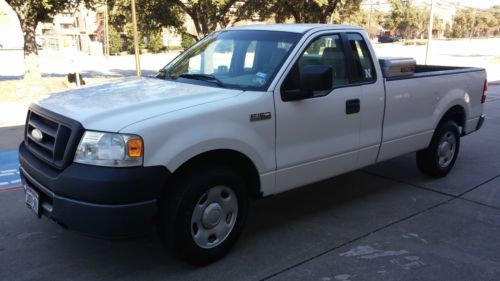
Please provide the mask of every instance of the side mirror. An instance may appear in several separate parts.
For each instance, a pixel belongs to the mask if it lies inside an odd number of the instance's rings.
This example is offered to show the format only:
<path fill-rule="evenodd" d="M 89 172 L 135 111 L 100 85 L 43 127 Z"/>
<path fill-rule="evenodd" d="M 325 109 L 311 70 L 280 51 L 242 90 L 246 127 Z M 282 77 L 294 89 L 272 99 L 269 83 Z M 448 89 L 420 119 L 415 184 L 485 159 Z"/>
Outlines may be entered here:
<path fill-rule="evenodd" d="M 304 99 L 309 98 L 313 96 L 313 91 L 322 91 L 331 89 L 333 80 L 333 71 L 332 67 L 325 65 L 308 65 L 304 66 L 300 74 L 300 89 L 285 89 L 282 93 L 282 100 L 286 102 L 287 101 L 292 101 Z"/>

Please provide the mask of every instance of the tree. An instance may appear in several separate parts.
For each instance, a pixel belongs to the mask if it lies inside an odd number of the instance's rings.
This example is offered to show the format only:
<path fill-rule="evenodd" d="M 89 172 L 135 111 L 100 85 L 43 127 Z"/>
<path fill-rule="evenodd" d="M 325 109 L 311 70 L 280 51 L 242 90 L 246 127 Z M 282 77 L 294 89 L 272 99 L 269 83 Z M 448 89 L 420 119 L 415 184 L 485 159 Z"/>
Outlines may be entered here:
<path fill-rule="evenodd" d="M 182 36 L 181 47 L 185 50 L 192 46 L 192 45 L 196 43 L 196 40 L 191 37 L 184 34 L 182 34 Z"/>
<path fill-rule="evenodd" d="M 500 18 L 500 6 L 494 6 L 485 10 L 478 10 L 469 8 L 463 9 L 458 10 L 453 19 L 453 24 L 452 33 L 453 37 L 458 38 L 462 38 L 472 36 L 486 36 L 488 32 L 491 28 L 493 33 L 499 30 Z"/>
<path fill-rule="evenodd" d="M 161 51 L 163 48 L 162 32 L 164 27 L 173 27 L 179 30 L 183 30 L 183 13 L 179 8 L 174 6 L 169 0 L 137 0 L 136 3 L 138 27 L 139 43 L 140 49 L 147 49 L 154 53 Z M 132 39 L 131 11 L 130 0 L 116 0 L 108 4 L 110 19 L 110 26 L 114 26 L 119 31 L 127 33 L 127 49 L 130 53 L 134 53 L 133 37 Z"/>
<path fill-rule="evenodd" d="M 451 38 L 452 36 L 452 31 L 451 27 L 449 23 L 446 23 L 446 25 L 444 31 L 444 36 L 447 38 Z"/>
<path fill-rule="evenodd" d="M 474 11 L 471 9 L 462 9 L 458 10 L 453 19 L 453 21 L 452 34 L 454 38 L 463 38 L 469 36 L 469 34 L 471 30 L 475 20 L 473 15 Z"/>
<path fill-rule="evenodd" d="M 15 12 L 19 20 L 24 39 L 24 54 L 25 68 L 24 79 L 27 80 L 39 79 L 41 77 L 40 73 L 38 57 L 38 52 L 35 35 L 36 28 L 39 22 L 50 20 L 54 15 L 67 9 L 75 9 L 80 3 L 84 3 L 87 5 L 91 5 L 94 0 L 5 0 Z"/>
<path fill-rule="evenodd" d="M 121 36 L 115 28 L 114 26 L 110 25 L 109 26 L 109 50 L 110 54 L 117 54 L 121 52 L 122 51 L 123 43 Z"/>
<path fill-rule="evenodd" d="M 146 37 L 146 47 L 150 52 L 154 53 L 158 53 L 164 49 L 162 34 L 161 32 L 157 32 L 155 33 L 149 33 L 148 37 Z"/>
<path fill-rule="evenodd" d="M 385 21 L 384 26 L 386 29 L 395 30 L 400 34 L 402 34 L 405 38 L 417 36 L 421 34 L 425 31 L 429 21 L 427 8 L 422 8 L 414 6 L 410 0 L 389 0 L 392 7 L 392 9 Z"/>
<path fill-rule="evenodd" d="M 361 0 L 283 0 L 259 1 L 253 0 L 254 5 L 261 18 L 267 18 L 274 17 L 274 20 L 279 23 L 285 22 L 291 19 L 297 23 L 330 23 L 338 21 L 344 21 L 344 17 L 356 12 L 359 11 Z M 336 16 L 333 12 L 337 12 Z"/>
<path fill-rule="evenodd" d="M 224 28 L 229 26 L 240 20 L 244 17 L 250 16 L 250 12 L 240 12 L 246 9 L 251 10 L 250 7 L 255 3 L 254 0 L 241 1 L 235 0 L 170 0 L 175 6 L 179 8 L 190 17 L 194 25 L 196 32 L 196 34 L 183 30 L 184 34 L 198 40 L 204 37 L 218 28 Z"/>
<path fill-rule="evenodd" d="M 499 21 L 495 17 L 491 12 L 487 10 L 483 10 L 476 13 L 475 22 L 475 26 L 472 28 L 476 31 L 476 36 L 486 36 L 489 28 L 496 27 L 498 23 L 497 21 Z"/>

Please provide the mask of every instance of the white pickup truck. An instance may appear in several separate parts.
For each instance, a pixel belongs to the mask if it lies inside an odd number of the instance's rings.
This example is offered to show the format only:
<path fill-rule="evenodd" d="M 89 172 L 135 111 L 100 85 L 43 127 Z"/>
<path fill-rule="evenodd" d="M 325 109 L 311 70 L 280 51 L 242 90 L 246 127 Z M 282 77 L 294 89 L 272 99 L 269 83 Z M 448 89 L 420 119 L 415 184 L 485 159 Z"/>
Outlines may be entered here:
<path fill-rule="evenodd" d="M 142 234 L 154 220 L 158 223 L 160 234 L 169 247 L 191 264 L 211 263 L 228 252 L 242 230 L 248 211 L 248 200 L 279 193 L 328 178 L 411 152 L 417 152 L 417 166 L 424 174 L 434 177 L 445 176 L 454 165 L 459 151 L 460 137 L 478 130 L 484 121 L 483 106 L 486 96 L 486 74 L 484 69 L 416 65 L 412 59 L 377 59 L 364 30 L 354 26 L 293 24 L 289 25 L 259 25 L 232 28 L 214 32 L 181 54 L 151 78 L 136 78 L 54 94 L 31 105 L 27 118 L 24 141 L 20 146 L 20 169 L 26 193 L 26 204 L 39 216 L 44 215 L 66 227 L 96 236 L 116 237 Z"/>

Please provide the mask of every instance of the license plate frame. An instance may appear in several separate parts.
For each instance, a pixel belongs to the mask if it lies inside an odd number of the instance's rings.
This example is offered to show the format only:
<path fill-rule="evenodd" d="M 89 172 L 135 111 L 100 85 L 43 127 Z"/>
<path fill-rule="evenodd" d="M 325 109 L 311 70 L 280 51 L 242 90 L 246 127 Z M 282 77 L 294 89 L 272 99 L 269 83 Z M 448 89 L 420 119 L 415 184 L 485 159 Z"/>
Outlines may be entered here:
<path fill-rule="evenodd" d="M 40 218 L 40 196 L 37 191 L 36 191 L 32 188 L 26 185 L 25 188 L 25 202 L 28 208 L 32 210 L 38 218 L 39 216 Z"/>

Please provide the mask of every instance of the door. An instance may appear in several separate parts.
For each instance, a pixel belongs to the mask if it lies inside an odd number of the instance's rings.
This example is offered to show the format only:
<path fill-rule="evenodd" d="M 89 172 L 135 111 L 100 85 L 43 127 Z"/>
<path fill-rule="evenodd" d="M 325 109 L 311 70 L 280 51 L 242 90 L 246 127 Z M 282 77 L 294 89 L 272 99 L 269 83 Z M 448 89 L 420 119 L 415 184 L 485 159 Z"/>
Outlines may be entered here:
<path fill-rule="evenodd" d="M 385 104 L 385 93 L 383 79 L 377 77 L 377 73 L 381 73 L 379 64 L 375 63 L 372 56 L 373 51 L 366 42 L 369 39 L 356 32 L 350 32 L 346 34 L 349 50 L 347 50 L 348 57 L 351 57 L 351 83 L 361 90 L 361 108 L 363 109 L 360 113 L 361 121 L 359 151 L 357 164 L 357 168 L 363 167 L 375 163 L 379 150 L 382 137 L 382 128 Z"/>
<path fill-rule="evenodd" d="M 331 177 L 356 168 L 358 154 L 361 119 L 360 115 L 361 91 L 358 87 L 350 87 L 351 76 L 345 50 L 349 47 L 347 41 L 340 40 L 346 36 L 339 34 L 328 34 L 317 36 L 310 40 L 286 75 L 283 81 L 275 91 L 276 123 L 276 157 L 277 161 L 276 186 L 276 193 Z M 289 89 L 300 88 L 300 73 L 303 68 L 310 65 L 326 65 L 332 67 L 333 81 L 330 89 L 323 91 L 315 91 L 311 97 L 295 101 L 284 102 L 281 97 L 282 91 Z"/>

